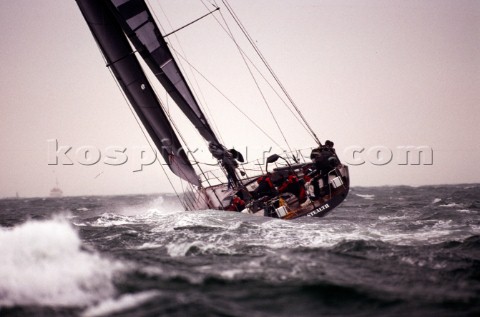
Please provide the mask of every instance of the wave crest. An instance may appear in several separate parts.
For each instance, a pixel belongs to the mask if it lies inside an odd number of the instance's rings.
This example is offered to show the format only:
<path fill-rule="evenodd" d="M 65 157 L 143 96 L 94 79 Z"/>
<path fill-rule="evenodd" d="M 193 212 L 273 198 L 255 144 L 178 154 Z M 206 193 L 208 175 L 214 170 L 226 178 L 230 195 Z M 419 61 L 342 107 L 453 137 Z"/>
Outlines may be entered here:
<path fill-rule="evenodd" d="M 112 278 L 116 270 L 121 269 L 121 264 L 101 257 L 96 253 L 84 250 L 78 234 L 70 224 L 64 219 L 54 219 L 43 221 L 30 221 L 13 228 L 0 228 L 0 253 L 2 257 L 0 264 L 0 306 L 9 307 L 19 305 L 78 306 L 85 306 L 109 297 L 115 293 Z"/>

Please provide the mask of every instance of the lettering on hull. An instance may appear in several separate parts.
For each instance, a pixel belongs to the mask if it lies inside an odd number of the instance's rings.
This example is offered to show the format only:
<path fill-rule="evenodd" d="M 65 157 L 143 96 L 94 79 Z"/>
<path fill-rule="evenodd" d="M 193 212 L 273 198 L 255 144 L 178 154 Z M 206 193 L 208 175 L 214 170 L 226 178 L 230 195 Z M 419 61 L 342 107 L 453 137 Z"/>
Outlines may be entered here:
<path fill-rule="evenodd" d="M 325 204 L 321 206 L 317 209 L 307 214 L 307 216 L 311 216 L 310 217 L 314 216 L 319 213 L 329 208 L 330 207 L 328 203 Z"/>

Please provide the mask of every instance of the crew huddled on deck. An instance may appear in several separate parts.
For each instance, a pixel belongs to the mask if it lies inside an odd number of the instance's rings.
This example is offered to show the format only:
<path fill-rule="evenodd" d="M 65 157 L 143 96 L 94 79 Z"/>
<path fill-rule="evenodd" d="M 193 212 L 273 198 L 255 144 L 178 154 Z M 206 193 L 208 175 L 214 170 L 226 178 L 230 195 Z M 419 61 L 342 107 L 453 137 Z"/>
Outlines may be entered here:
<path fill-rule="evenodd" d="M 234 195 L 232 201 L 231 205 L 229 206 L 227 210 L 231 211 L 235 211 L 240 212 L 245 209 L 245 201 L 241 199 L 238 195 Z"/>
<path fill-rule="evenodd" d="M 289 192 L 296 196 L 299 202 L 302 203 L 306 200 L 306 193 L 304 185 L 304 181 L 298 179 L 298 178 L 293 172 L 289 172 L 289 174 L 287 178 L 283 183 L 277 190 L 281 193 Z"/>
<path fill-rule="evenodd" d="M 258 187 L 253 191 L 252 196 L 257 199 L 263 197 L 263 196 L 267 196 L 271 197 L 276 196 L 278 192 L 277 191 L 271 179 L 271 173 L 268 172 L 266 175 L 261 176 L 257 179 Z"/>
<path fill-rule="evenodd" d="M 317 200 L 330 193 L 329 188 L 329 175 L 340 163 L 335 151 L 333 141 L 327 140 L 325 144 L 313 149 L 310 156 L 312 163 L 306 163 L 292 168 L 289 164 L 288 173 L 286 167 L 277 170 L 273 173 L 268 172 L 256 179 L 257 186 L 254 190 L 249 192 L 243 189 L 244 192 L 238 191 L 233 197 L 227 210 L 236 211 L 240 211 L 246 208 L 247 205 L 250 210 L 258 210 L 271 208 L 272 201 L 278 201 L 274 204 L 279 205 L 286 199 L 295 203 L 302 204 L 307 201 L 307 196 L 311 200 Z M 313 192 L 307 192 L 306 188 L 313 186 Z"/>

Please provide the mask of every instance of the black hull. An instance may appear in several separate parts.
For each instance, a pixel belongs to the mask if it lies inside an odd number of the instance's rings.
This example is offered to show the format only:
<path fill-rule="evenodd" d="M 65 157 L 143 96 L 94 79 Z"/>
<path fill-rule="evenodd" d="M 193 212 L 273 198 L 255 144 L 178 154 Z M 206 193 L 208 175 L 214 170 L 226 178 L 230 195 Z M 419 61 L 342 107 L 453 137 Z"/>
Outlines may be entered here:
<path fill-rule="evenodd" d="M 330 213 L 332 210 L 343 202 L 347 196 L 349 191 L 349 187 L 345 187 L 344 191 L 335 195 L 331 198 L 321 203 L 315 202 L 315 207 L 311 208 L 300 213 L 299 212 L 293 217 L 288 219 L 295 219 L 301 217 L 323 217 Z"/>
<path fill-rule="evenodd" d="M 344 201 L 348 194 L 349 190 L 349 176 L 348 167 L 340 164 L 333 172 L 337 181 L 336 185 L 332 180 L 327 186 L 327 192 L 317 199 L 313 198 L 309 198 L 300 205 L 296 198 L 290 199 L 285 199 L 281 202 L 280 196 L 274 197 L 265 201 L 260 208 L 256 207 L 249 203 L 242 212 L 258 216 L 272 217 L 287 220 L 296 219 L 302 217 L 324 217 Z M 232 189 L 228 190 L 226 183 L 206 188 L 197 193 L 196 197 L 189 198 L 196 201 L 206 201 L 207 203 L 194 205 L 190 210 L 219 209 L 229 211 L 236 211 L 229 207 L 231 199 L 235 191 Z M 214 206 L 210 203 L 220 201 L 223 203 Z"/>
<path fill-rule="evenodd" d="M 321 199 L 320 201 L 316 201 L 312 202 L 312 207 L 306 208 L 307 210 L 301 212 L 297 212 L 295 216 L 289 219 L 293 219 L 301 217 L 323 217 L 330 213 L 332 210 L 343 202 L 347 196 L 349 191 L 349 178 L 348 167 L 344 167 L 345 170 L 343 180 L 344 184 L 340 187 L 332 190 L 331 195 L 327 198 Z"/>

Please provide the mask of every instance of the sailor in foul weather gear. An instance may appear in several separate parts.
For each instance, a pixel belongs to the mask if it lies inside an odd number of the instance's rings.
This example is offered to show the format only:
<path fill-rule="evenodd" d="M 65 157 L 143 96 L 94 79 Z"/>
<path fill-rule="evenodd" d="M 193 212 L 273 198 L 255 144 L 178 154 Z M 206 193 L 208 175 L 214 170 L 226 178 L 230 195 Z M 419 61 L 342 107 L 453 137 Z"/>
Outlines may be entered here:
<path fill-rule="evenodd" d="M 295 195 L 300 203 L 304 202 L 306 198 L 306 196 L 305 189 L 303 185 L 303 181 L 299 181 L 297 177 L 294 173 L 290 172 L 288 177 L 279 188 L 278 191 L 281 193 L 285 192 L 289 192 Z"/>
<path fill-rule="evenodd" d="M 277 191 L 270 178 L 271 174 L 267 172 L 267 174 L 262 176 L 257 179 L 258 186 L 253 192 L 253 197 L 256 198 L 260 198 L 264 196 L 267 196 L 272 197 L 276 195 Z"/>
<path fill-rule="evenodd" d="M 240 212 L 245 209 L 245 203 L 239 196 L 235 195 L 234 194 L 231 204 L 227 210 L 231 211 L 235 211 Z"/>
<path fill-rule="evenodd" d="M 336 153 L 336 151 L 334 147 L 334 142 L 326 139 L 325 144 L 322 148 L 323 151 L 327 151 L 333 154 L 329 159 L 331 162 L 330 164 L 335 166 L 339 164 L 340 162 L 340 161 Z"/>
<path fill-rule="evenodd" d="M 312 184 L 314 188 L 314 194 L 317 199 L 326 194 L 326 190 L 328 189 L 328 175 L 337 165 L 339 163 L 333 147 L 333 142 L 328 140 L 327 140 L 326 144 L 312 150 L 311 154 L 311 158 L 315 165 L 316 171 L 314 174 L 315 175 L 312 181 Z M 322 180 L 324 188 L 320 188 L 319 183 L 320 178 Z"/>
<path fill-rule="evenodd" d="M 209 150 L 214 157 L 219 160 L 221 165 L 225 170 L 227 176 L 228 184 L 228 188 L 239 187 L 240 184 L 236 172 L 236 168 L 238 167 L 238 163 L 235 158 L 239 158 L 243 162 L 243 156 L 238 152 L 234 150 L 227 150 L 224 146 L 215 144 L 213 142 L 209 144 Z"/>

